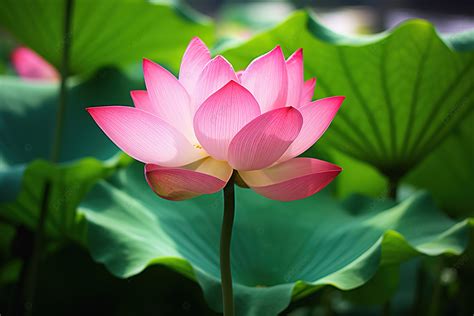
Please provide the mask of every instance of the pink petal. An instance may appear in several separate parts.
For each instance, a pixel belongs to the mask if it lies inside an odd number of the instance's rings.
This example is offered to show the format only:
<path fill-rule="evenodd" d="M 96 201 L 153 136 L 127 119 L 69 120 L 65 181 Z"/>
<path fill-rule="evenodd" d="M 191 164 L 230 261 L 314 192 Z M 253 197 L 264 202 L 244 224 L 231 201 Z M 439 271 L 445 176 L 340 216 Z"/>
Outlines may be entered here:
<path fill-rule="evenodd" d="M 287 96 L 288 82 L 288 78 L 285 59 L 280 46 L 278 46 L 268 53 L 259 57 L 253 61 L 251 63 L 244 72 L 241 77 L 241 83 L 254 95 L 258 102 L 263 113 L 276 108 L 285 106 Z"/>
<path fill-rule="evenodd" d="M 304 84 L 301 97 L 299 106 L 303 106 L 312 101 L 313 96 L 316 83 L 316 78 L 312 78 L 312 79 L 307 80 Z"/>
<path fill-rule="evenodd" d="M 304 83 L 303 64 L 303 53 L 302 49 L 298 49 L 295 53 L 290 56 L 286 62 L 287 69 L 288 75 L 288 92 L 286 104 L 288 106 L 299 107 Z"/>
<path fill-rule="evenodd" d="M 292 107 L 283 107 L 263 114 L 254 119 L 240 130 L 232 140 L 229 147 L 228 156 L 228 161 L 233 168 L 239 170 L 255 170 L 267 167 L 277 161 L 295 139 L 299 133 L 303 123 L 303 119 L 299 111 Z"/>
<path fill-rule="evenodd" d="M 219 160 L 227 160 L 228 147 L 233 137 L 248 123 L 256 117 L 260 115 L 260 109 L 257 102 L 251 93 L 235 81 L 231 81 L 207 99 L 199 108 L 194 117 L 194 125 L 195 133 L 199 142 L 212 157 Z"/>
<path fill-rule="evenodd" d="M 295 158 L 263 170 L 249 171 L 239 171 L 239 174 L 246 184 L 258 193 L 268 198 L 283 201 L 289 201 L 301 199 L 313 195 L 322 189 L 334 179 L 343 169 L 333 164 L 320 160 L 309 158 Z"/>
<path fill-rule="evenodd" d="M 59 79 L 59 75 L 55 68 L 52 66 L 39 55 L 32 50 L 26 47 L 20 47 L 15 49 L 11 55 L 11 59 L 13 66 L 20 77 L 25 79 L 57 81 Z"/>
<path fill-rule="evenodd" d="M 155 113 L 161 118 L 183 133 L 191 141 L 195 141 L 192 123 L 192 113 L 190 109 L 190 99 L 188 94 L 184 88 L 179 82 L 174 75 L 159 65 L 144 58 L 143 64 L 144 76 L 148 94 Z"/>
<path fill-rule="evenodd" d="M 191 96 L 193 92 L 196 84 L 196 83 L 202 71 L 205 66 L 209 61 L 211 57 L 209 50 L 205 44 L 197 37 L 194 37 L 190 42 L 185 52 L 181 63 L 179 75 L 179 80 L 184 87 Z"/>
<path fill-rule="evenodd" d="M 222 56 L 218 55 L 207 64 L 204 68 L 200 76 L 196 85 L 196 89 L 193 98 L 193 106 L 195 112 L 207 98 L 212 94 L 221 88 L 231 80 L 237 81 L 237 77 L 231 64 Z"/>
<path fill-rule="evenodd" d="M 298 136 L 279 160 L 282 161 L 298 156 L 309 148 L 322 136 L 329 126 L 339 109 L 345 97 L 337 96 L 317 100 L 299 108 L 298 108 L 303 118 L 303 125 Z"/>
<path fill-rule="evenodd" d="M 185 165 L 202 158 L 206 157 L 206 153 L 201 149 L 196 148 L 177 130 L 169 124 L 158 117 L 151 114 L 135 108 L 123 106 L 105 106 L 86 108 L 89 113 L 104 132 L 117 146 L 133 158 L 142 162 L 158 164 L 163 166 L 172 167 Z"/>
<path fill-rule="evenodd" d="M 225 162 L 215 160 L 209 157 L 195 162 L 180 168 L 167 168 L 151 164 L 145 165 L 145 175 L 148 183 L 155 193 L 166 199 L 173 200 L 182 200 L 191 198 L 203 194 L 212 194 L 222 189 L 226 184 L 233 172 L 232 168 Z"/>
<path fill-rule="evenodd" d="M 238 71 L 237 70 L 236 74 L 239 84 L 241 81 L 242 74 L 245 72 L 242 70 Z"/>
<path fill-rule="evenodd" d="M 130 92 L 134 105 L 136 108 L 153 114 L 158 115 L 155 110 L 148 96 L 148 94 L 146 90 L 135 90 Z"/>

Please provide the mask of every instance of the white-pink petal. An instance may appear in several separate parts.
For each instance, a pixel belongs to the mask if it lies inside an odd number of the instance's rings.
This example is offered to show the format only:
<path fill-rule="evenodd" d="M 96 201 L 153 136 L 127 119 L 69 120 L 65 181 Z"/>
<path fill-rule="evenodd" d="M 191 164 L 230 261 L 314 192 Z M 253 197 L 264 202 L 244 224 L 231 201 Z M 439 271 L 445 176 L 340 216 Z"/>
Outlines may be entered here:
<path fill-rule="evenodd" d="M 228 157 L 229 164 L 236 170 L 253 170 L 265 168 L 277 161 L 299 134 L 303 121 L 302 117 L 298 110 L 292 107 L 284 107 L 262 114 L 243 127 L 235 136 L 232 140 L 229 146 Z"/>
<path fill-rule="evenodd" d="M 209 61 L 211 57 L 209 50 L 205 44 L 198 37 L 194 37 L 190 42 L 186 50 L 182 59 L 179 74 L 179 80 L 185 88 L 189 94 L 192 95 L 194 91 L 196 83 L 202 71 L 205 66 Z"/>
<path fill-rule="evenodd" d="M 222 56 L 218 55 L 206 64 L 196 84 L 196 88 L 193 95 L 192 94 L 193 111 L 196 111 L 207 98 L 232 80 L 237 81 L 237 78 L 234 70 L 231 64 Z"/>
<path fill-rule="evenodd" d="M 299 108 L 298 108 L 303 118 L 303 124 L 300 132 L 298 136 L 279 160 L 280 161 L 284 161 L 299 155 L 312 146 L 322 136 L 329 126 L 337 113 L 345 97 L 339 96 L 335 96 L 317 100 Z"/>
<path fill-rule="evenodd" d="M 143 162 L 157 164 L 162 166 L 171 167 L 182 166 L 203 158 L 207 156 L 204 150 L 195 148 L 181 133 L 168 123 L 153 114 L 135 108 L 123 106 L 105 106 L 86 108 L 89 113 L 104 132 L 119 148 L 135 159 Z"/>
<path fill-rule="evenodd" d="M 304 84 L 300 101 L 299 107 L 306 105 L 306 104 L 311 102 L 314 94 L 314 91 L 316 83 L 316 78 L 312 78 L 312 79 L 307 80 Z"/>
<path fill-rule="evenodd" d="M 144 58 L 143 65 L 144 76 L 148 94 L 155 113 L 161 118 L 176 128 L 191 141 L 195 141 L 192 123 L 192 114 L 190 104 L 190 97 L 184 88 L 180 83 L 175 76 L 161 66 Z"/>
<path fill-rule="evenodd" d="M 288 106 L 299 107 L 304 83 L 303 62 L 303 53 L 302 49 L 298 49 L 297 51 L 290 56 L 286 62 L 288 77 L 288 91 L 286 105 Z"/>
<path fill-rule="evenodd" d="M 248 123 L 256 117 L 260 115 L 260 109 L 257 102 L 251 93 L 235 81 L 231 81 L 212 95 L 200 106 L 195 115 L 194 120 L 194 129 L 197 138 L 208 154 L 214 158 L 220 160 L 227 160 L 229 144 L 235 135 Z"/>
<path fill-rule="evenodd" d="M 151 164 L 145 165 L 145 175 L 148 183 L 155 193 L 166 199 L 173 200 L 183 200 L 195 197 L 204 194 L 212 194 L 222 189 L 226 184 L 233 172 L 232 168 L 225 162 L 215 160 L 209 157 L 195 162 L 180 168 L 167 168 Z"/>
<path fill-rule="evenodd" d="M 268 198 L 283 201 L 289 201 L 301 199 L 312 195 L 318 192 L 333 180 L 343 169 L 333 164 L 320 160 L 309 158 L 295 158 L 262 170 L 250 171 L 239 171 L 239 174 L 246 184 L 258 193 Z"/>
<path fill-rule="evenodd" d="M 256 98 L 260 106 L 262 113 L 272 110 L 276 108 L 285 106 L 287 96 L 288 84 L 288 78 L 285 59 L 280 46 L 276 46 L 272 51 L 253 60 L 246 70 L 242 73 L 241 80 L 242 85 L 246 87 Z"/>
<path fill-rule="evenodd" d="M 146 90 L 135 90 L 130 92 L 131 97 L 136 108 L 144 111 L 149 112 L 158 116 L 159 115 L 155 110 L 148 96 L 148 94 Z"/>

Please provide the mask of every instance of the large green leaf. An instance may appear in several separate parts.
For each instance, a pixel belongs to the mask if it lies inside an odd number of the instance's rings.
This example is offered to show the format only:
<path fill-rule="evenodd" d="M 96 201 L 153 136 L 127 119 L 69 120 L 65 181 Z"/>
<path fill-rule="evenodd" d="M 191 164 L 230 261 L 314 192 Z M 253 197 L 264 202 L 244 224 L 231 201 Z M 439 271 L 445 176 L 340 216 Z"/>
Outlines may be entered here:
<path fill-rule="evenodd" d="M 460 125 L 456 126 L 454 130 L 446 140 L 417 168 L 407 177 L 406 181 L 420 187 L 429 189 L 439 201 L 441 206 L 451 214 L 459 216 L 474 216 L 474 188 L 473 184 L 474 174 L 474 112 L 472 112 Z"/>
<path fill-rule="evenodd" d="M 123 1 L 107 0 L 75 0 L 73 9 L 72 38 L 70 68 L 75 73 L 88 72 L 101 66 L 120 64 L 140 60 L 144 57 L 156 59 L 176 69 L 179 64 L 179 58 L 192 36 L 199 36 L 210 45 L 213 40 L 213 25 L 208 19 L 193 12 L 173 0 L 163 1 L 127 0 Z M 36 51 L 52 64 L 59 68 L 61 61 L 61 46 L 63 33 L 64 7 L 66 0 L 0 0 L 0 24 L 10 31 L 22 42 Z"/>
<path fill-rule="evenodd" d="M 286 203 L 272 201 L 257 195 L 251 190 L 236 188 L 236 220 L 232 244 L 232 260 L 236 303 L 238 315 L 273 315 L 282 310 L 293 300 L 299 299 L 325 285 L 331 285 L 343 289 L 351 289 L 366 283 L 380 266 L 395 265 L 417 254 L 438 255 L 444 252 L 458 254 L 465 248 L 467 241 L 467 221 L 455 223 L 440 213 L 426 194 L 418 194 L 397 205 L 390 201 L 372 200 L 359 196 L 351 198 L 343 206 L 324 193 L 303 200 Z M 120 277 L 127 277 L 137 274 L 151 264 L 164 264 L 197 281 L 203 289 L 206 298 L 213 309 L 222 310 L 219 277 L 219 235 L 223 204 L 221 194 L 209 195 L 182 202 L 173 202 L 160 199 L 148 188 L 143 176 L 143 165 L 136 163 L 118 172 L 114 178 L 95 187 L 83 203 L 81 208 L 88 220 L 89 246 L 95 260 L 104 263 L 112 273 Z"/>
<path fill-rule="evenodd" d="M 317 77 L 316 98 L 344 94 L 347 98 L 332 125 L 322 140 L 321 145 L 327 144 L 351 156 L 375 166 L 383 173 L 393 178 L 402 176 L 435 149 L 464 116 L 474 108 L 474 53 L 468 43 L 474 43 L 474 32 L 443 39 L 428 22 L 421 20 L 407 21 L 389 32 L 370 36 L 349 38 L 336 34 L 324 27 L 306 12 L 297 12 L 282 24 L 238 46 L 223 51 L 224 55 L 239 69 L 244 68 L 251 59 L 267 51 L 276 45 L 281 45 L 285 53 L 289 54 L 298 48 L 304 48 L 306 77 Z"/>
<path fill-rule="evenodd" d="M 472 184 L 474 177 L 474 112 L 472 112 L 457 125 L 445 140 L 402 180 L 402 190 L 405 185 L 414 186 L 418 189 L 428 189 L 442 209 L 446 211 L 451 215 L 459 217 L 467 216 L 472 217 L 474 213 L 474 188 Z M 365 193 L 377 197 L 386 195 L 386 181 L 373 167 L 356 160 L 342 153 L 332 151 L 331 160 L 344 167 L 344 172 L 337 178 L 335 187 L 338 194 L 344 197 L 355 192 Z M 314 150 L 311 150 L 310 155 L 315 156 Z"/>
<path fill-rule="evenodd" d="M 121 161 L 117 147 L 111 143 L 90 118 L 83 107 L 104 104 L 124 104 L 131 103 L 128 91 L 134 88 L 140 88 L 142 84 L 131 81 L 116 70 L 106 69 L 96 74 L 93 78 L 81 83 L 70 82 L 68 90 L 68 104 L 65 117 L 60 156 L 60 166 L 54 166 L 46 162 L 51 148 L 55 125 L 58 85 L 50 83 L 33 83 L 10 77 L 0 77 L 0 216 L 18 224 L 22 224 L 33 227 L 37 221 L 45 183 L 52 182 L 47 229 L 55 237 L 61 232 L 70 233 L 69 237 L 81 239 L 83 228 L 79 227 L 77 232 L 71 226 L 79 220 L 75 214 L 75 208 L 89 187 L 99 178 L 106 176 Z"/>

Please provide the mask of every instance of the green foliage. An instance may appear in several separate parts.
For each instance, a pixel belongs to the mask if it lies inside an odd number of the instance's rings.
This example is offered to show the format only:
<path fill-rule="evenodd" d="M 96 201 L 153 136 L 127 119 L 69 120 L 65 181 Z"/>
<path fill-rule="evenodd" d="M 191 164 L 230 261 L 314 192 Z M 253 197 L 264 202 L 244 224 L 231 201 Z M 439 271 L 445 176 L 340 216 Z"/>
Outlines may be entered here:
<path fill-rule="evenodd" d="M 82 224 L 75 228 L 74 223 L 82 222 L 75 214 L 75 209 L 85 193 L 96 180 L 107 175 L 117 166 L 127 161 L 121 158 L 116 146 L 111 143 L 90 118 L 83 107 L 101 104 L 126 104 L 132 103 L 127 92 L 132 89 L 141 87 L 140 83 L 133 82 L 116 70 L 108 69 L 97 73 L 93 78 L 81 83 L 70 82 L 68 92 L 68 106 L 64 123 L 65 127 L 61 145 L 60 166 L 55 166 L 43 160 L 49 157 L 55 125 L 58 85 L 49 83 L 38 83 L 26 82 L 17 78 L 6 77 L 0 78 L 0 115 L 2 119 L 0 123 L 1 146 L 0 159 L 0 216 L 16 224 L 23 224 L 31 228 L 35 227 L 40 209 L 45 181 L 52 181 L 47 230 L 50 237 L 57 237 L 62 234 L 71 239 L 82 240 L 84 228 Z"/>
<path fill-rule="evenodd" d="M 76 214 L 76 208 L 84 196 L 96 181 L 110 174 L 114 169 L 114 165 L 104 163 L 95 159 L 87 158 L 71 164 L 67 164 L 59 167 L 45 161 L 39 160 L 30 163 L 23 174 L 21 191 L 16 197 L 14 201 L 1 204 L 0 211 L 0 216 L 17 225 L 22 224 L 34 230 L 37 225 L 41 206 L 44 198 L 43 193 L 47 181 L 52 183 L 47 202 L 48 213 L 45 230 L 46 235 L 51 239 L 60 240 L 69 239 L 85 244 L 86 227 L 83 216 Z"/>
<path fill-rule="evenodd" d="M 369 36 L 352 38 L 341 36 L 325 28 L 305 12 L 297 12 L 282 24 L 249 40 L 241 45 L 223 51 L 224 55 L 239 69 L 244 68 L 251 59 L 280 44 L 287 55 L 302 46 L 305 54 L 305 73 L 307 77 L 318 77 L 316 98 L 342 94 L 347 98 L 335 120 L 321 142 L 321 146 L 327 145 L 357 159 L 368 163 L 387 176 L 394 178 L 401 177 L 435 149 L 460 121 L 473 110 L 474 92 L 474 51 L 467 51 L 469 41 L 474 42 L 474 33 L 442 39 L 428 22 L 421 20 L 407 21 L 390 32 Z"/>
<path fill-rule="evenodd" d="M 474 174 L 474 112 L 471 112 L 460 125 L 456 126 L 453 131 L 445 141 L 417 168 L 409 175 L 406 181 L 420 187 L 429 189 L 440 203 L 442 207 L 449 211 L 450 214 L 460 216 L 474 216 L 474 186 L 472 185 Z"/>
<path fill-rule="evenodd" d="M 181 54 L 192 37 L 199 36 L 210 45 L 213 41 L 213 25 L 209 20 L 184 7 L 177 1 L 159 1 L 129 0 L 125 1 L 105 0 L 96 1 L 86 0 L 76 0 L 73 7 L 70 67 L 73 73 L 89 72 L 102 66 L 122 64 L 140 60 L 145 57 L 155 59 L 177 70 L 179 60 L 176 56 Z M 0 24 L 16 36 L 19 41 L 32 48 L 57 68 L 61 65 L 64 11 L 65 0 L 1 0 Z"/>
<path fill-rule="evenodd" d="M 237 188 L 236 220 L 232 246 L 232 257 L 235 297 L 239 315 L 272 315 L 284 309 L 290 302 L 304 297 L 325 285 L 331 285 L 341 289 L 351 289 L 366 283 L 380 267 L 396 265 L 418 254 L 437 255 L 444 253 L 460 254 L 467 245 L 468 222 L 454 222 L 440 213 L 426 194 L 418 194 L 397 205 L 385 200 L 373 200 L 359 196 L 354 196 L 341 205 L 325 193 L 299 201 L 284 203 L 268 200 L 246 189 Z M 222 199 L 219 193 L 181 202 L 172 202 L 159 198 L 148 188 L 143 176 L 143 165 L 136 163 L 120 171 L 108 182 L 101 182 L 90 194 L 82 205 L 82 209 L 89 223 L 89 244 L 93 257 L 106 265 L 111 272 L 120 277 L 129 277 L 138 273 L 151 264 L 163 264 L 197 281 L 203 289 L 210 306 L 217 310 L 221 309 L 218 256 L 220 223 L 222 214 Z"/>
<path fill-rule="evenodd" d="M 343 37 L 325 28 L 306 12 L 298 12 L 282 24 L 242 44 L 223 51 L 238 70 L 244 68 L 250 60 L 279 44 L 288 55 L 301 46 L 305 49 L 305 77 L 318 76 L 317 98 L 340 94 L 348 97 L 333 125 L 316 147 L 346 170 L 338 179 L 336 189 L 339 196 L 351 196 L 342 203 L 329 196 L 328 190 L 314 197 L 288 203 L 270 201 L 248 190 L 237 188 L 237 212 L 232 248 L 232 259 L 238 315 L 272 315 L 327 285 L 349 291 L 343 296 L 356 303 L 377 304 L 391 298 L 398 285 L 400 263 L 419 255 L 459 254 L 466 248 L 469 221 L 456 222 L 442 215 L 426 193 L 417 193 L 398 204 L 384 199 L 386 179 L 381 174 L 393 178 L 403 177 L 406 183 L 429 189 L 436 201 L 456 216 L 472 212 L 474 97 L 474 31 L 442 37 L 426 22 L 419 20 L 406 22 L 392 31 L 373 36 L 355 38 Z M 95 70 L 107 65 L 124 65 L 145 57 L 154 59 L 175 70 L 190 38 L 197 35 L 210 45 L 214 40 L 212 23 L 174 1 L 106 0 L 93 2 L 86 0 L 76 0 L 73 13 L 70 67 L 74 74 L 88 74 L 68 81 L 68 98 L 59 165 L 47 163 L 53 139 L 59 87 L 53 83 L 29 82 L 9 77 L 0 77 L 0 219 L 9 223 L 0 223 L 0 285 L 15 281 L 21 267 L 21 260 L 9 258 L 16 225 L 36 228 L 46 182 L 51 182 L 45 231 L 48 241 L 73 240 L 89 247 L 95 260 L 105 264 L 112 273 L 121 278 L 131 277 L 156 264 L 171 268 L 200 285 L 210 306 L 217 311 L 222 310 L 218 257 L 222 199 L 219 193 L 183 202 L 170 202 L 159 198 L 148 188 L 139 162 L 124 169 L 130 162 L 103 134 L 84 110 L 87 106 L 131 103 L 128 93 L 144 85 L 112 69 Z M 1 0 L 0 23 L 21 42 L 37 51 L 56 67 L 61 64 L 64 0 Z M 120 280 L 107 280 L 103 284 L 122 284 L 124 292 L 128 285 Z M 372 199 L 350 194 L 360 191 L 378 198 Z M 0 62 L 0 73 L 9 69 Z M 315 155 L 312 148 L 306 155 Z"/>

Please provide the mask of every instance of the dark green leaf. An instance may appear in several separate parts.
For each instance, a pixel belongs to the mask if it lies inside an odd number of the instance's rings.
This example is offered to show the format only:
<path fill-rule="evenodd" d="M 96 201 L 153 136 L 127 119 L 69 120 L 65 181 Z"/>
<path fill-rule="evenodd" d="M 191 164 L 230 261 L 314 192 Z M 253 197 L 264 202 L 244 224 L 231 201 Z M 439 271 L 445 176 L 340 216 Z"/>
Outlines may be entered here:
<path fill-rule="evenodd" d="M 88 72 L 105 65 L 122 64 L 140 60 L 145 57 L 155 59 L 175 69 L 179 64 L 180 57 L 192 36 L 199 36 L 210 45 L 213 40 L 213 25 L 208 19 L 184 7 L 177 1 L 161 1 L 129 0 L 125 1 L 105 0 L 96 1 L 90 0 L 76 0 L 73 7 L 72 28 L 72 41 L 70 67 L 73 73 Z M 52 64 L 58 68 L 61 64 L 64 11 L 65 0 L 1 0 L 0 24 L 10 31 L 23 43 L 36 51 Z"/>
<path fill-rule="evenodd" d="M 85 110 L 86 106 L 105 104 L 130 104 L 129 90 L 142 87 L 141 83 L 131 81 L 115 70 L 109 69 L 98 72 L 94 78 L 82 83 L 69 82 L 68 105 L 66 111 L 61 147 L 61 165 L 57 167 L 37 159 L 48 159 L 54 133 L 56 115 L 58 84 L 26 82 L 18 78 L 0 77 L 0 216 L 8 219 L 16 223 L 34 227 L 39 213 L 44 185 L 47 180 L 52 181 L 52 187 L 47 228 L 52 237 L 57 237 L 59 233 L 69 233 L 68 238 L 81 239 L 83 228 L 80 224 L 75 232 L 71 225 L 81 220 L 75 216 L 75 208 L 86 191 L 97 179 L 105 176 L 121 162 L 119 151 L 98 128 Z"/>
<path fill-rule="evenodd" d="M 473 184 L 474 174 L 474 112 L 472 112 L 460 125 L 456 126 L 454 130 L 446 140 L 417 168 L 409 175 L 406 181 L 420 187 L 429 189 L 440 203 L 443 208 L 447 210 L 450 214 L 460 216 L 473 216 L 474 212 L 474 188 Z"/>
<path fill-rule="evenodd" d="M 401 177 L 437 147 L 467 113 L 474 109 L 474 53 L 468 44 L 474 42 L 474 31 L 461 36 L 452 36 L 443 40 L 429 22 L 421 20 L 411 20 L 388 32 L 371 36 L 349 38 L 339 35 L 324 27 L 316 20 L 305 12 L 297 12 L 282 24 L 253 38 L 239 46 L 226 50 L 222 53 L 239 69 L 244 68 L 250 60 L 279 44 L 288 55 L 300 47 L 304 48 L 306 77 L 317 77 L 316 98 L 342 94 L 347 98 L 332 125 L 319 145 L 328 145 L 376 167 L 383 173 L 391 177 Z"/>

